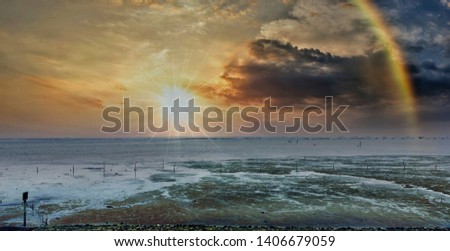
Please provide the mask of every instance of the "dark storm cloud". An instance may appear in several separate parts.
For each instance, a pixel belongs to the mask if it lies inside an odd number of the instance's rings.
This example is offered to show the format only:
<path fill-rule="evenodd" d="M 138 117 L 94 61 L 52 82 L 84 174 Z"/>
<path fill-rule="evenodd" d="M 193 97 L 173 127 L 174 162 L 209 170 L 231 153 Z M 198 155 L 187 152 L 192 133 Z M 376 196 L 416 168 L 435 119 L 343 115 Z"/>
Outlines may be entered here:
<path fill-rule="evenodd" d="M 440 70 L 445 73 L 450 74 L 450 64 L 447 65 Z"/>
<path fill-rule="evenodd" d="M 431 61 L 426 61 L 422 63 L 422 67 L 427 70 L 437 71 L 438 69 L 435 63 Z"/>
<path fill-rule="evenodd" d="M 450 56 L 450 33 L 448 28 L 450 24 L 450 8 L 448 8 L 448 1 L 440 0 L 431 0 L 411 1 L 395 0 L 389 1 L 377 0 L 376 4 L 382 10 L 387 22 L 391 27 L 399 44 L 403 48 L 404 54 L 409 62 L 408 67 L 412 79 L 414 91 L 418 108 L 419 121 L 424 128 L 432 128 L 432 131 L 441 131 L 448 134 L 448 125 L 443 124 L 450 121 L 450 113 L 448 112 L 450 107 L 450 75 L 448 59 Z"/>
<path fill-rule="evenodd" d="M 410 67 L 410 71 L 412 75 L 413 84 L 415 89 L 415 93 L 419 98 L 424 97 L 428 97 L 432 96 L 436 98 L 443 98 L 447 99 L 450 94 L 450 64 L 439 66 L 434 62 L 430 60 L 425 61 L 419 66 Z M 415 67 L 417 69 L 412 69 Z"/>
<path fill-rule="evenodd" d="M 284 43 L 274 40 L 260 39 L 249 44 L 250 58 L 242 62 L 238 60 L 227 65 L 222 77 L 227 83 L 227 87 L 221 90 L 218 94 L 227 97 L 230 101 L 241 102 L 259 101 L 270 96 L 278 104 L 286 105 L 314 103 L 315 100 L 322 100 L 324 96 L 332 96 L 354 106 L 362 106 L 380 104 L 390 97 L 392 92 L 395 92 L 392 79 L 390 79 L 384 53 L 380 52 L 365 56 L 341 57 L 315 49 L 300 49 L 288 43 Z"/>
<path fill-rule="evenodd" d="M 423 62 L 419 66 L 412 64 L 409 68 L 412 75 L 412 79 L 417 102 L 419 106 L 418 113 L 421 122 L 425 125 L 429 123 L 445 123 L 450 121 L 450 113 L 448 112 L 450 108 L 450 64 L 444 65 L 437 65 L 434 61 L 428 60 Z"/>
<path fill-rule="evenodd" d="M 411 74 L 417 74 L 421 71 L 420 70 L 419 66 L 415 65 L 417 64 L 411 63 L 407 65 L 408 72 Z"/>
<path fill-rule="evenodd" d="M 418 53 L 422 52 L 425 48 L 424 46 L 420 45 L 408 45 L 404 47 L 407 52 Z"/>
<path fill-rule="evenodd" d="M 447 97 L 447 99 L 449 94 L 450 96 L 450 76 L 447 76 L 439 78 L 434 78 L 422 76 L 414 76 L 413 79 L 416 94 L 419 98 L 423 96 L 435 96 L 439 98 L 440 97 Z"/>
<path fill-rule="evenodd" d="M 382 11 L 396 38 L 406 53 L 409 60 L 415 60 L 422 61 L 426 59 L 432 59 L 439 63 L 444 62 L 449 55 L 450 33 L 449 31 L 450 9 L 443 6 L 443 2 L 439 0 L 429 0 L 413 1 L 393 0 L 391 1 L 377 0 L 376 4 Z"/>
<path fill-rule="evenodd" d="M 447 44 L 447 46 L 445 52 L 445 56 L 446 58 L 450 58 L 450 40 Z"/>

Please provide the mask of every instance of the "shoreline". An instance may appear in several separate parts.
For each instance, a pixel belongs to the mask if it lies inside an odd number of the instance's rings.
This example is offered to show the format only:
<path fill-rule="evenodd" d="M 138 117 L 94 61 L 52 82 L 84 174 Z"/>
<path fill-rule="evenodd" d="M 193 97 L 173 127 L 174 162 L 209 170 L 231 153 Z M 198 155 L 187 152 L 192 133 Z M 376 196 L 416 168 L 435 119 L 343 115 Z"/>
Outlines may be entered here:
<path fill-rule="evenodd" d="M 42 227 L 29 228 L 9 226 L 0 227 L 0 231 L 450 231 L 450 227 L 364 227 L 360 228 L 356 227 L 322 227 L 292 226 L 288 227 L 274 226 L 224 226 L 202 225 L 183 225 L 179 224 L 175 225 L 166 224 L 148 225 L 115 224 L 109 225 L 95 225 L 88 224 L 84 225 L 57 225 Z"/>

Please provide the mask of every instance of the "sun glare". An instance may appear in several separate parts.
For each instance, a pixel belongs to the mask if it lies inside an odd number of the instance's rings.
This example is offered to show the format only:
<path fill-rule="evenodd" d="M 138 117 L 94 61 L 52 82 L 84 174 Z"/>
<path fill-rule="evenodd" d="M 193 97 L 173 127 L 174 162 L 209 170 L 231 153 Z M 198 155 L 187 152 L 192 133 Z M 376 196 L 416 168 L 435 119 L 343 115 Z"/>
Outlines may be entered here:
<path fill-rule="evenodd" d="M 192 93 L 187 90 L 177 86 L 168 86 L 163 88 L 161 93 L 157 98 L 158 102 L 161 107 L 173 107 L 175 99 L 179 99 L 180 101 L 180 105 L 184 106 L 188 104 L 188 100 L 192 99 L 192 98 L 196 99 L 196 95 Z"/>
<path fill-rule="evenodd" d="M 158 95 L 156 100 L 161 107 L 169 107 L 169 121 L 174 121 L 174 115 L 170 112 L 171 108 L 175 106 L 175 100 L 179 99 L 179 107 L 188 107 L 188 100 L 194 99 L 194 105 L 199 106 L 200 101 L 196 99 L 200 98 L 192 92 L 186 89 L 179 86 L 167 86 L 162 88 L 160 94 Z M 169 133 L 167 136 L 168 137 L 192 136 L 197 135 L 189 129 L 189 116 L 183 112 L 178 115 L 178 121 L 182 127 L 186 128 L 186 132 L 180 132 L 174 129 L 173 125 L 169 122 Z M 201 123 L 200 117 L 196 115 L 195 119 L 196 123 Z"/>

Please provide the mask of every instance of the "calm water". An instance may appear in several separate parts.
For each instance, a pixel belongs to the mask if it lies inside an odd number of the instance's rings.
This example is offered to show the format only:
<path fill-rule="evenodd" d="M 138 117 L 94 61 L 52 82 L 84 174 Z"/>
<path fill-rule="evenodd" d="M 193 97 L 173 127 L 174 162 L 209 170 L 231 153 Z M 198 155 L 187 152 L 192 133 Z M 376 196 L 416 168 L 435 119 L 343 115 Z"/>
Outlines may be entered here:
<path fill-rule="evenodd" d="M 357 139 L 237 138 L 229 139 L 76 139 L 40 140 L 0 140 L 0 224 L 20 224 L 21 192 L 30 191 L 29 207 L 30 225 L 42 225 L 47 218 L 50 223 L 90 209 L 127 208 L 142 205 L 165 208 L 172 214 L 171 221 L 163 217 L 150 219 L 147 223 L 246 224 L 338 226 L 450 226 L 450 139 Z M 121 222 L 125 219 L 111 219 L 107 222 Z M 94 223 L 103 223 L 97 218 Z"/>

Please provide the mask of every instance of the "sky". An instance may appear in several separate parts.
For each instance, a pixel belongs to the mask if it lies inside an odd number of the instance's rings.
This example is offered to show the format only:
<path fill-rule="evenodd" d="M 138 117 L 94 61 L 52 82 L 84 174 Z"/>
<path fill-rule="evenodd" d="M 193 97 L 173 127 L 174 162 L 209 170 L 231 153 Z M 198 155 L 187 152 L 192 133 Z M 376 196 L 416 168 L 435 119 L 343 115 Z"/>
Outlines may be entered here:
<path fill-rule="evenodd" d="M 27 137 L 89 137 L 154 136 L 154 134 L 120 133 L 106 135 L 99 130 L 105 122 L 101 115 L 104 108 L 112 106 L 123 106 L 123 97 L 129 97 L 134 105 L 142 107 L 165 105 L 178 94 L 194 98 L 201 107 L 217 106 L 223 109 L 232 106 L 261 105 L 264 99 L 270 97 L 276 106 L 294 106 L 302 109 L 311 105 L 323 106 L 324 96 L 333 96 L 335 105 L 349 105 L 342 117 L 351 132 L 342 134 L 338 132 L 332 135 L 447 135 L 450 123 L 450 0 L 375 0 L 324 0 L 240 1 L 211 0 L 207 1 L 139 0 L 2 0 L 0 6 L 0 138 Z M 397 75 L 403 69 L 403 82 Z M 262 130 L 258 135 L 266 135 Z"/>

